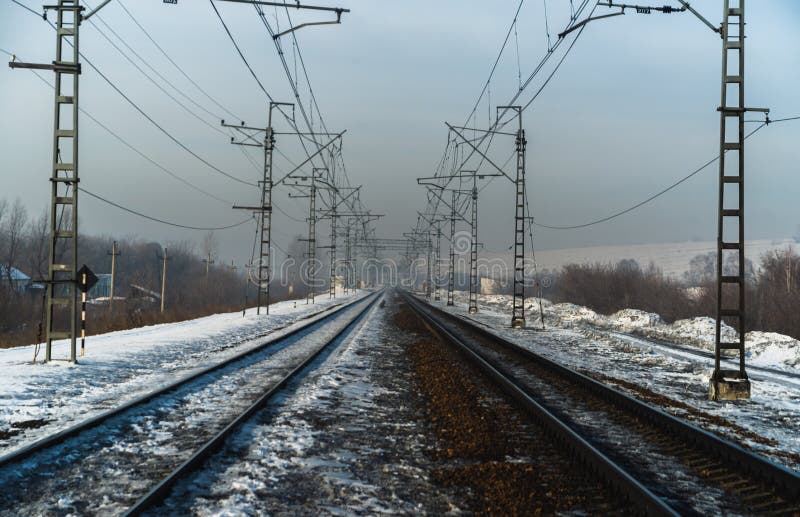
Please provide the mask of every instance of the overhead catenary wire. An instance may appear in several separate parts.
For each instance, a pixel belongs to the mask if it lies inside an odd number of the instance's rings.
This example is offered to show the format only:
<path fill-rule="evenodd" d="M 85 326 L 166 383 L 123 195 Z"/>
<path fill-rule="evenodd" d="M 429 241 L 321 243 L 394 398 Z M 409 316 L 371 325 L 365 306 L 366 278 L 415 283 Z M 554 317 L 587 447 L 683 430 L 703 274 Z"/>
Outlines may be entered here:
<path fill-rule="evenodd" d="M 146 119 L 162 133 L 182 149 L 214 171 L 235 181 L 250 186 L 258 186 L 257 184 L 243 180 L 227 172 L 212 164 L 192 150 L 158 123 L 127 95 L 81 52 L 79 52 L 80 57 L 118 94 L 124 99 L 141 115 Z M 13 0 L 16 4 L 26 8 L 30 12 L 41 18 L 37 13 L 23 4 Z M 57 28 L 48 20 L 44 20 L 54 31 Z"/>
<path fill-rule="evenodd" d="M 89 112 L 83 108 L 79 107 L 80 112 L 124 145 L 157 168 L 187 186 L 219 202 L 229 206 L 233 204 L 232 202 L 216 195 L 190 182 L 156 161 L 139 149 L 133 145 L 105 124 L 100 121 Z M 35 76 L 52 89 L 54 89 L 54 85 L 35 70 L 30 70 Z M 15 55 L 4 49 L 0 48 L 0 52 L 11 56 Z"/>
<path fill-rule="evenodd" d="M 122 37 L 98 14 L 88 21 L 102 37 L 111 44 L 114 49 L 121 55 L 147 79 L 155 86 L 188 113 L 202 123 L 214 131 L 220 133 L 225 133 L 217 126 L 212 124 L 196 113 L 166 90 L 151 77 L 106 34 L 95 22 L 95 18 L 113 35 L 140 61 L 160 79 L 185 99 L 217 121 L 224 118 L 210 111 L 190 97 L 181 89 L 176 86 L 168 79 L 151 65 L 149 61 L 144 58 Z M 88 3 L 84 2 L 87 7 L 91 9 L 91 7 Z"/>
<path fill-rule="evenodd" d="M 168 221 L 148 215 L 136 210 L 127 207 L 87 190 L 79 186 L 78 190 L 94 198 L 107 204 L 129 213 L 151 221 L 170 226 L 185 229 L 201 231 L 216 231 L 230 229 L 240 226 L 252 220 L 252 216 L 237 223 L 222 226 L 212 227 L 200 227 L 180 224 Z"/>
<path fill-rule="evenodd" d="M 176 63 L 170 56 L 157 42 L 150 34 L 138 21 L 127 8 L 122 0 L 117 0 L 116 2 L 126 13 L 145 35 L 169 62 L 199 91 L 218 107 L 236 120 L 241 120 L 241 118 L 237 116 L 230 110 L 220 103 L 216 98 L 212 96 L 204 89 L 190 76 L 185 72 L 183 68 Z"/>
<path fill-rule="evenodd" d="M 551 58 L 566 39 L 559 39 L 548 50 L 520 88 L 506 105 L 513 105 L 535 78 L 544 68 Z M 550 81 L 566 58 L 583 32 L 583 26 L 577 33 L 556 67 L 536 93 L 534 97 L 525 106 L 523 110 L 528 108 L 534 99 L 538 97 Z M 571 17 L 567 27 L 571 26 L 580 14 L 587 8 L 590 0 L 583 0 Z M 501 123 L 503 117 L 506 111 L 503 112 L 488 129 L 493 130 L 505 127 L 513 118 Z M 434 213 L 438 210 L 439 200 L 429 195 L 427 212 Z M 488 136 L 490 146 L 493 139 L 494 131 L 489 131 L 484 133 L 475 147 L 480 148 Z M 461 162 L 455 169 L 460 169 L 469 161 L 476 151 L 473 149 Z M 480 102 L 480 96 L 468 118 L 468 122 Z M 443 186 L 450 184 L 448 179 Z M 592 12 L 597 8 L 596 2 Z M 506 43 L 501 49 L 501 55 Z M 440 175 L 438 170 L 435 175 Z M 488 146 L 484 153 L 488 151 Z"/>
<path fill-rule="evenodd" d="M 547 224 L 536 222 L 535 219 L 530 219 L 532 224 L 542 228 L 554 230 L 568 230 L 584 228 L 600 224 L 615 219 L 631 212 L 645 205 L 667 193 L 698 174 L 719 160 L 719 154 L 695 170 L 654 194 L 643 200 L 629 207 L 602 218 L 579 224 L 571 225 L 561 225 Z M 745 136 L 745 140 L 749 138 L 769 124 L 763 121 L 759 126 Z M 769 125 L 776 123 L 796 120 L 800 120 L 800 116 L 773 120 L 770 120 Z"/>

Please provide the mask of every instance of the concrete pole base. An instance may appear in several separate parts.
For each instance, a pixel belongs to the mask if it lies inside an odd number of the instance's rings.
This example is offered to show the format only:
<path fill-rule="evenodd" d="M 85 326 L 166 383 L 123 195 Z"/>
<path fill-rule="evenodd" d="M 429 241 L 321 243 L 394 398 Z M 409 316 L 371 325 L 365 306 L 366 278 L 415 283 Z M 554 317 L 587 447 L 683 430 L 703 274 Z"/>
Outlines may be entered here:
<path fill-rule="evenodd" d="M 714 401 L 735 400 L 749 400 L 751 395 L 751 383 L 746 377 L 742 377 L 738 370 L 721 370 L 714 373 L 709 382 L 709 399 Z"/>
<path fill-rule="evenodd" d="M 525 328 L 526 326 L 526 322 L 524 318 L 512 318 L 511 327 L 514 328 Z"/>

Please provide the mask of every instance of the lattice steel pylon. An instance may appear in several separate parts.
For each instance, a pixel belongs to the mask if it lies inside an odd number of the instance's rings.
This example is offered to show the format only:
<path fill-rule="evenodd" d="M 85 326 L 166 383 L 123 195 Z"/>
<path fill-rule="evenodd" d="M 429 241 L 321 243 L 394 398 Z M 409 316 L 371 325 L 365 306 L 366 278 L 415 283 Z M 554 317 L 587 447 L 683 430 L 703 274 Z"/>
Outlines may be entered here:
<path fill-rule="evenodd" d="M 438 302 L 441 298 L 440 293 L 441 265 L 441 257 L 440 259 L 442 233 L 441 226 L 441 220 L 437 220 L 436 225 L 436 230 L 435 259 L 434 263 L 435 267 L 434 282 L 434 300 Z"/>
<path fill-rule="evenodd" d="M 452 200 L 450 218 L 450 236 L 449 259 L 448 283 L 447 306 L 454 306 L 454 293 L 455 271 L 455 234 L 457 211 L 456 213 L 457 191 L 453 189 L 452 196 Z"/>
<path fill-rule="evenodd" d="M 336 225 L 337 217 L 337 206 L 335 202 L 330 211 L 331 223 L 330 248 L 330 275 L 329 298 L 335 298 L 336 268 L 337 264 L 336 251 L 337 223 Z"/>
<path fill-rule="evenodd" d="M 745 0 L 725 0 L 722 26 L 720 32 L 722 39 L 722 70 L 720 116 L 720 138 L 717 260 L 717 293 L 714 370 L 709 384 L 709 395 L 712 400 L 729 399 L 742 399 L 750 397 L 750 384 L 745 368 L 745 345 L 746 323 L 745 298 L 744 181 L 744 145 L 745 141 L 744 124 L 745 113 L 749 111 L 769 112 L 765 109 L 745 108 L 744 82 L 745 72 Z M 731 318 L 736 324 L 738 338 L 735 342 L 723 341 L 721 329 L 723 318 Z M 725 349 L 738 352 L 738 370 L 723 369 L 721 365 L 722 353 Z M 737 268 L 735 275 L 724 269 L 729 262 L 726 258 L 735 253 Z"/>
<path fill-rule="evenodd" d="M 265 314 L 269 314 L 271 270 L 271 226 L 272 204 L 272 170 L 273 152 L 275 140 L 273 134 L 271 119 L 273 103 L 270 103 L 268 126 L 265 131 L 264 150 L 264 169 L 262 191 L 260 250 L 259 271 L 258 275 L 259 283 L 257 297 L 257 315 L 259 314 L 261 303 L 261 296 L 263 292 L 265 307 Z"/>
<path fill-rule="evenodd" d="M 525 251 L 525 160 L 526 144 L 525 133 L 522 127 L 522 110 L 520 106 L 510 107 L 516 110 L 519 123 L 516 139 L 517 162 L 515 184 L 516 193 L 515 202 L 515 229 L 513 295 L 512 315 L 511 324 L 512 328 L 524 328 L 526 324 L 524 313 L 525 287 L 524 271 Z"/>
<path fill-rule="evenodd" d="M 51 178 L 50 231 L 49 261 L 46 294 L 46 343 L 45 362 L 52 361 L 52 343 L 57 340 L 68 340 L 70 345 L 69 362 L 76 362 L 77 281 L 78 217 L 78 185 L 79 181 L 78 152 L 79 77 L 81 70 L 79 59 L 79 29 L 81 21 L 91 16 L 96 10 L 84 17 L 79 0 L 58 0 L 57 5 L 47 5 L 44 9 L 56 11 L 56 57 L 52 64 L 34 64 L 11 61 L 9 67 L 48 70 L 55 72 L 55 102 Z"/>
<path fill-rule="evenodd" d="M 311 177 L 308 226 L 308 248 L 306 256 L 306 280 L 309 284 L 306 297 L 306 303 L 314 304 L 315 298 L 314 291 L 315 275 L 316 241 L 316 171 L 313 171 Z"/>
<path fill-rule="evenodd" d="M 471 237 L 470 260 L 470 284 L 468 314 L 474 314 L 478 312 L 477 302 L 478 284 L 478 269 L 477 258 L 478 242 L 477 238 L 478 232 L 478 201 L 477 174 L 473 174 L 473 179 L 471 221 Z"/>
<path fill-rule="evenodd" d="M 260 214 L 259 228 L 260 232 L 259 261 L 257 267 L 258 272 L 256 276 L 258 282 L 256 312 L 259 316 L 263 297 L 265 310 L 265 314 L 269 314 L 271 270 L 271 225 L 273 178 L 273 154 L 275 143 L 274 131 L 272 125 L 272 113 L 274 108 L 278 106 L 295 106 L 291 103 L 270 101 L 268 110 L 267 127 L 261 128 L 245 126 L 243 121 L 240 126 L 228 124 L 223 120 L 221 126 L 234 129 L 246 137 L 243 141 L 237 142 L 231 137 L 231 144 L 256 147 L 262 147 L 264 151 L 263 177 L 261 183 L 261 206 L 233 206 L 234 209 L 250 210 L 255 214 Z M 257 137 L 261 132 L 265 133 L 263 143 L 258 142 Z"/>
<path fill-rule="evenodd" d="M 344 283 L 344 289 L 346 295 L 352 287 L 351 286 L 352 279 L 351 278 L 352 259 L 351 252 L 350 222 L 349 220 L 345 229 L 345 260 Z"/>
<path fill-rule="evenodd" d="M 432 277 L 433 273 L 432 263 L 433 247 L 431 235 L 432 231 L 430 228 L 426 233 L 426 250 L 427 256 L 426 261 L 427 275 L 426 290 L 425 294 L 427 299 L 430 299 L 432 294 L 432 287 L 433 281 Z"/>

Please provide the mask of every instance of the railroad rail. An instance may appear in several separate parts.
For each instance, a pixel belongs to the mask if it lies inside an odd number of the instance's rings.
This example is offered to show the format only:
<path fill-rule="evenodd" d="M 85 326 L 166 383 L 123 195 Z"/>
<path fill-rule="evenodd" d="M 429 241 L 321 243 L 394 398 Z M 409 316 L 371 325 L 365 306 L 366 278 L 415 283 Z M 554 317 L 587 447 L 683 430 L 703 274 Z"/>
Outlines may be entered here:
<path fill-rule="evenodd" d="M 483 372 L 497 383 L 532 415 L 554 439 L 620 495 L 644 513 L 651 515 L 698 515 L 715 513 L 797 515 L 800 511 L 800 474 L 768 460 L 716 435 L 643 402 L 607 385 L 537 354 L 489 330 L 425 302 L 406 292 L 402 292 L 403 298 L 440 337 L 454 345 Z"/>
<path fill-rule="evenodd" d="M 123 480 L 118 487 L 120 501 L 111 504 L 113 513 L 126 509 L 130 515 L 136 515 L 164 498 L 175 481 L 199 465 L 224 442 L 225 438 L 306 369 L 326 350 L 346 336 L 378 301 L 383 293 L 370 294 L 290 325 L 279 335 L 216 364 L 193 373 L 175 382 L 31 444 L 0 458 L 0 482 L 4 487 L 0 505 L 8 510 L 11 503 L 31 506 L 32 513 L 49 513 L 48 506 L 57 504 L 51 501 L 28 500 L 31 492 L 47 491 L 47 487 L 40 486 L 38 476 L 60 488 L 66 487 L 75 492 L 77 486 L 89 485 L 89 493 L 94 487 L 90 477 L 106 478 L 92 468 L 113 468 Z M 235 417 L 215 422 L 203 422 L 184 432 L 186 444 L 170 443 L 177 450 L 155 466 L 145 443 L 137 444 L 138 453 L 128 454 L 127 463 L 112 461 L 118 457 L 118 437 L 124 438 L 154 411 L 173 412 L 186 400 L 209 388 L 222 401 L 227 396 L 240 396 L 238 406 L 246 406 L 244 410 L 236 410 Z M 97 513 L 83 505 L 76 503 L 77 513 Z M 101 459 L 84 459 L 81 454 L 100 455 Z M 55 469 L 51 472 L 41 473 L 42 467 Z M 223 407 L 226 416 L 235 410 Z M 117 479 L 108 479 L 108 484 L 113 485 Z M 107 505 L 102 513 L 110 511 Z M 77 492 L 86 493 L 82 487 Z"/>

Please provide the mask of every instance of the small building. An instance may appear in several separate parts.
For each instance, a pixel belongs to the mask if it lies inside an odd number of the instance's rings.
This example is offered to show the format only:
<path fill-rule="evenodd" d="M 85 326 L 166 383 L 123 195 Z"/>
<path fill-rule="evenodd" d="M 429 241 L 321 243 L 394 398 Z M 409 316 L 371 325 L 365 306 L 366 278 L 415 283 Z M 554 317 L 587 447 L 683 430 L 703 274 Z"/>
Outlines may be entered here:
<path fill-rule="evenodd" d="M 10 284 L 11 289 L 18 293 L 24 292 L 31 284 L 31 278 L 26 274 L 20 270 L 14 267 L 9 267 L 8 265 L 0 264 L 0 285 L 5 286 L 9 286 Z"/>
<path fill-rule="evenodd" d="M 102 298 L 109 298 L 110 296 L 111 274 L 96 274 L 98 280 L 87 293 L 87 298 L 91 299 Z"/>

